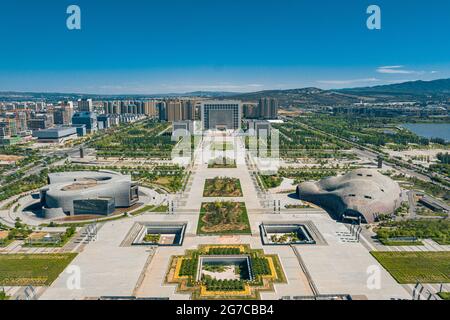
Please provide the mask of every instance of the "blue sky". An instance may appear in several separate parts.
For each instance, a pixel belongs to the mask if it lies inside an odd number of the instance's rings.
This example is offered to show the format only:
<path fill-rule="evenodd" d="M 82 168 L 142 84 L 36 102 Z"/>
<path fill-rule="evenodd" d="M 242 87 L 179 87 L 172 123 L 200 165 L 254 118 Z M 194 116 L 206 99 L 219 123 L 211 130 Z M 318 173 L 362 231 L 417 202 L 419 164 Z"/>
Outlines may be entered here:
<path fill-rule="evenodd" d="M 421 79 L 426 80 L 450 77 L 450 1 L 440 0 L 314 0 L 69 0 L 1 0 L 0 5 L 0 90 L 99 93 L 153 93 L 184 92 L 200 90 L 217 91 L 252 91 L 304 87 L 337 88 L 374 85 Z M 66 7 L 72 4 L 80 5 L 82 15 L 82 31 L 69 31 L 66 27 Z M 366 8 L 372 4 L 380 5 L 382 12 L 382 30 L 372 32 L 366 28 Z"/>

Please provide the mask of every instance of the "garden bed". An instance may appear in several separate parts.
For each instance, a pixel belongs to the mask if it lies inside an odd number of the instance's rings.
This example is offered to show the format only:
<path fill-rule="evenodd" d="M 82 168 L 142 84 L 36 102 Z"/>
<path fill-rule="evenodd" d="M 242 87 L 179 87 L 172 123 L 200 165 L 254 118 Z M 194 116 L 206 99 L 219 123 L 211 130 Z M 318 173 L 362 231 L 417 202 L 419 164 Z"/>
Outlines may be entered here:
<path fill-rule="evenodd" d="M 215 202 L 213 203 L 202 203 L 198 225 L 197 234 L 251 234 L 251 230 L 246 208 L 245 203 L 239 202 Z"/>
<path fill-rule="evenodd" d="M 259 299 L 259 291 L 273 291 L 273 283 L 286 283 L 286 278 L 277 255 L 266 255 L 263 250 L 255 250 L 246 245 L 201 245 L 198 249 L 186 251 L 185 255 L 173 257 L 166 278 L 166 283 L 178 283 L 177 291 L 183 293 L 192 293 L 192 299 Z"/>
<path fill-rule="evenodd" d="M 206 179 L 204 188 L 203 197 L 242 197 L 243 195 L 242 188 L 241 190 L 240 180 L 235 178 L 221 177 L 217 177 L 213 179 Z"/>

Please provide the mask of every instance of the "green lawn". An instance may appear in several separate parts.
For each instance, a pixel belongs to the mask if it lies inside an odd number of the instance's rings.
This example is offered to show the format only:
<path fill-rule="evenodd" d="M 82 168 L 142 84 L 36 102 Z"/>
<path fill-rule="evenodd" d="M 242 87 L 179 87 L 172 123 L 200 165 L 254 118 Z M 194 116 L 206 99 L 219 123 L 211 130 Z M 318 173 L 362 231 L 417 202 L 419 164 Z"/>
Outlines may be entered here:
<path fill-rule="evenodd" d="M 215 169 L 224 168 L 222 169 L 231 168 L 237 168 L 236 161 L 233 159 L 223 157 L 219 157 L 210 161 L 208 164 L 208 168 L 211 169 Z"/>
<path fill-rule="evenodd" d="M 388 246 L 422 246 L 424 245 L 423 242 L 419 241 L 402 241 L 392 240 L 380 239 L 380 241 L 383 245 Z"/>
<path fill-rule="evenodd" d="M 168 206 L 163 205 L 159 206 L 149 205 L 147 205 L 131 213 L 131 215 L 135 216 L 144 213 L 149 212 L 164 213 L 168 211 Z"/>
<path fill-rule="evenodd" d="M 49 286 L 59 275 L 76 256 L 76 253 L 68 253 L 66 254 L 22 254 L 0 255 L 0 286 L 25 286 L 29 285 L 38 286 Z"/>
<path fill-rule="evenodd" d="M 370 252 L 390 274 L 401 284 L 413 284 L 418 282 L 429 283 L 446 283 L 450 282 L 450 252 Z"/>
<path fill-rule="evenodd" d="M 450 300 L 450 292 L 441 292 L 439 293 L 438 294 L 438 295 L 441 299 L 446 300 Z"/>
<path fill-rule="evenodd" d="M 228 142 L 215 142 L 215 143 L 211 145 L 211 151 L 227 151 L 232 150 L 234 149 L 234 145 L 232 143 Z"/>

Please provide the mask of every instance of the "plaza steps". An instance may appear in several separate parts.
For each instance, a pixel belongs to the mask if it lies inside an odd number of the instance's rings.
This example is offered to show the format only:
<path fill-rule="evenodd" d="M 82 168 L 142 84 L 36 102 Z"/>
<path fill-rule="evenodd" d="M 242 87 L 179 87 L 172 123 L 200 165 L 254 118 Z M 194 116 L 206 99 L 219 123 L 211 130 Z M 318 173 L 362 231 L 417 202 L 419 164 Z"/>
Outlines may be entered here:
<path fill-rule="evenodd" d="M 319 292 L 302 258 L 298 250 L 294 245 L 290 245 L 295 255 L 304 274 L 305 275 L 312 292 L 314 296 L 319 296 Z"/>
<path fill-rule="evenodd" d="M 142 229 L 142 224 L 138 223 L 135 223 L 127 234 L 123 241 L 121 242 L 120 247 L 127 247 L 131 246 L 134 240 Z"/>
<path fill-rule="evenodd" d="M 62 249 L 61 251 L 63 252 L 67 252 L 82 251 L 83 248 L 92 241 L 95 241 L 95 238 L 90 238 L 89 236 L 88 229 L 90 225 L 87 225 L 82 228 Z M 104 224 L 97 224 L 96 226 L 97 234 L 103 225 Z"/>

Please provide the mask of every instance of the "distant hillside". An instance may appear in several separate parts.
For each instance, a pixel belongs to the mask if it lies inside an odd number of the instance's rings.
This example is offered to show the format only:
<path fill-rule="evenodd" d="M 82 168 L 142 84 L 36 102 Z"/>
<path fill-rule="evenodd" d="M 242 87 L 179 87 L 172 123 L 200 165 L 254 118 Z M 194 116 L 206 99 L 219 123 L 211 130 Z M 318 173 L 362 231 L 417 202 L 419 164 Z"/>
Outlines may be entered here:
<path fill-rule="evenodd" d="M 238 94 L 234 92 L 196 91 L 197 92 L 179 93 L 151 94 L 119 94 L 115 95 L 93 94 L 69 93 L 53 93 L 49 92 L 45 93 L 37 92 L 22 92 L 6 91 L 4 92 L 0 92 L 0 100 L 10 101 L 39 100 L 43 100 L 43 99 L 52 101 L 65 100 L 76 100 L 82 98 L 91 98 L 95 100 L 110 99 L 139 99 L 166 98 L 189 97 L 198 97 L 211 98 L 226 97 Z"/>
<path fill-rule="evenodd" d="M 334 91 L 329 91 L 311 87 L 309 88 L 282 90 L 268 90 L 250 93 L 239 94 L 229 97 L 231 98 L 251 102 L 257 102 L 260 98 L 265 97 L 275 98 L 278 99 L 281 105 L 288 106 L 292 105 L 295 106 L 299 105 L 304 106 L 321 105 L 344 104 L 348 104 L 360 102 L 361 98 L 358 96 L 352 94 L 342 93 Z"/>
<path fill-rule="evenodd" d="M 382 99 L 397 98 L 425 99 L 433 99 L 450 98 L 450 79 L 438 79 L 440 80 L 426 81 L 414 81 L 395 84 L 370 87 L 354 88 L 339 90 L 338 91 L 342 93 L 373 97 Z"/>
<path fill-rule="evenodd" d="M 405 101 L 416 100 L 420 101 L 435 100 L 445 100 L 450 99 L 450 79 L 442 79 L 431 81 L 415 81 L 381 86 L 332 90 L 323 90 L 316 88 L 312 88 L 281 90 L 269 90 L 257 92 L 240 94 L 232 96 L 232 98 L 252 102 L 256 102 L 262 97 L 270 97 L 279 99 L 281 105 L 287 106 L 291 105 L 298 106 L 318 106 L 342 104 L 350 104 L 362 101 L 369 102 L 382 102 L 397 101 L 401 100 Z"/>
<path fill-rule="evenodd" d="M 432 100 L 441 101 L 450 101 L 450 79 L 443 79 L 431 81 L 416 81 L 380 86 L 357 88 L 353 88 L 334 90 L 324 90 L 312 87 L 299 89 L 277 90 L 268 90 L 256 92 L 244 93 L 240 93 L 213 91 L 200 91 L 185 93 L 153 94 L 145 95 L 128 94 L 108 95 L 91 94 L 47 93 L 7 92 L 0 92 L 0 100 L 35 100 L 46 99 L 51 101 L 66 100 L 75 100 L 82 97 L 98 100 L 107 99 L 130 99 L 184 97 L 200 97 L 218 99 L 237 99 L 246 102 L 257 102 L 260 98 L 265 97 L 277 98 L 282 106 L 307 107 L 316 106 L 347 105 L 363 101 L 365 102 L 416 101 L 428 101 Z"/>

